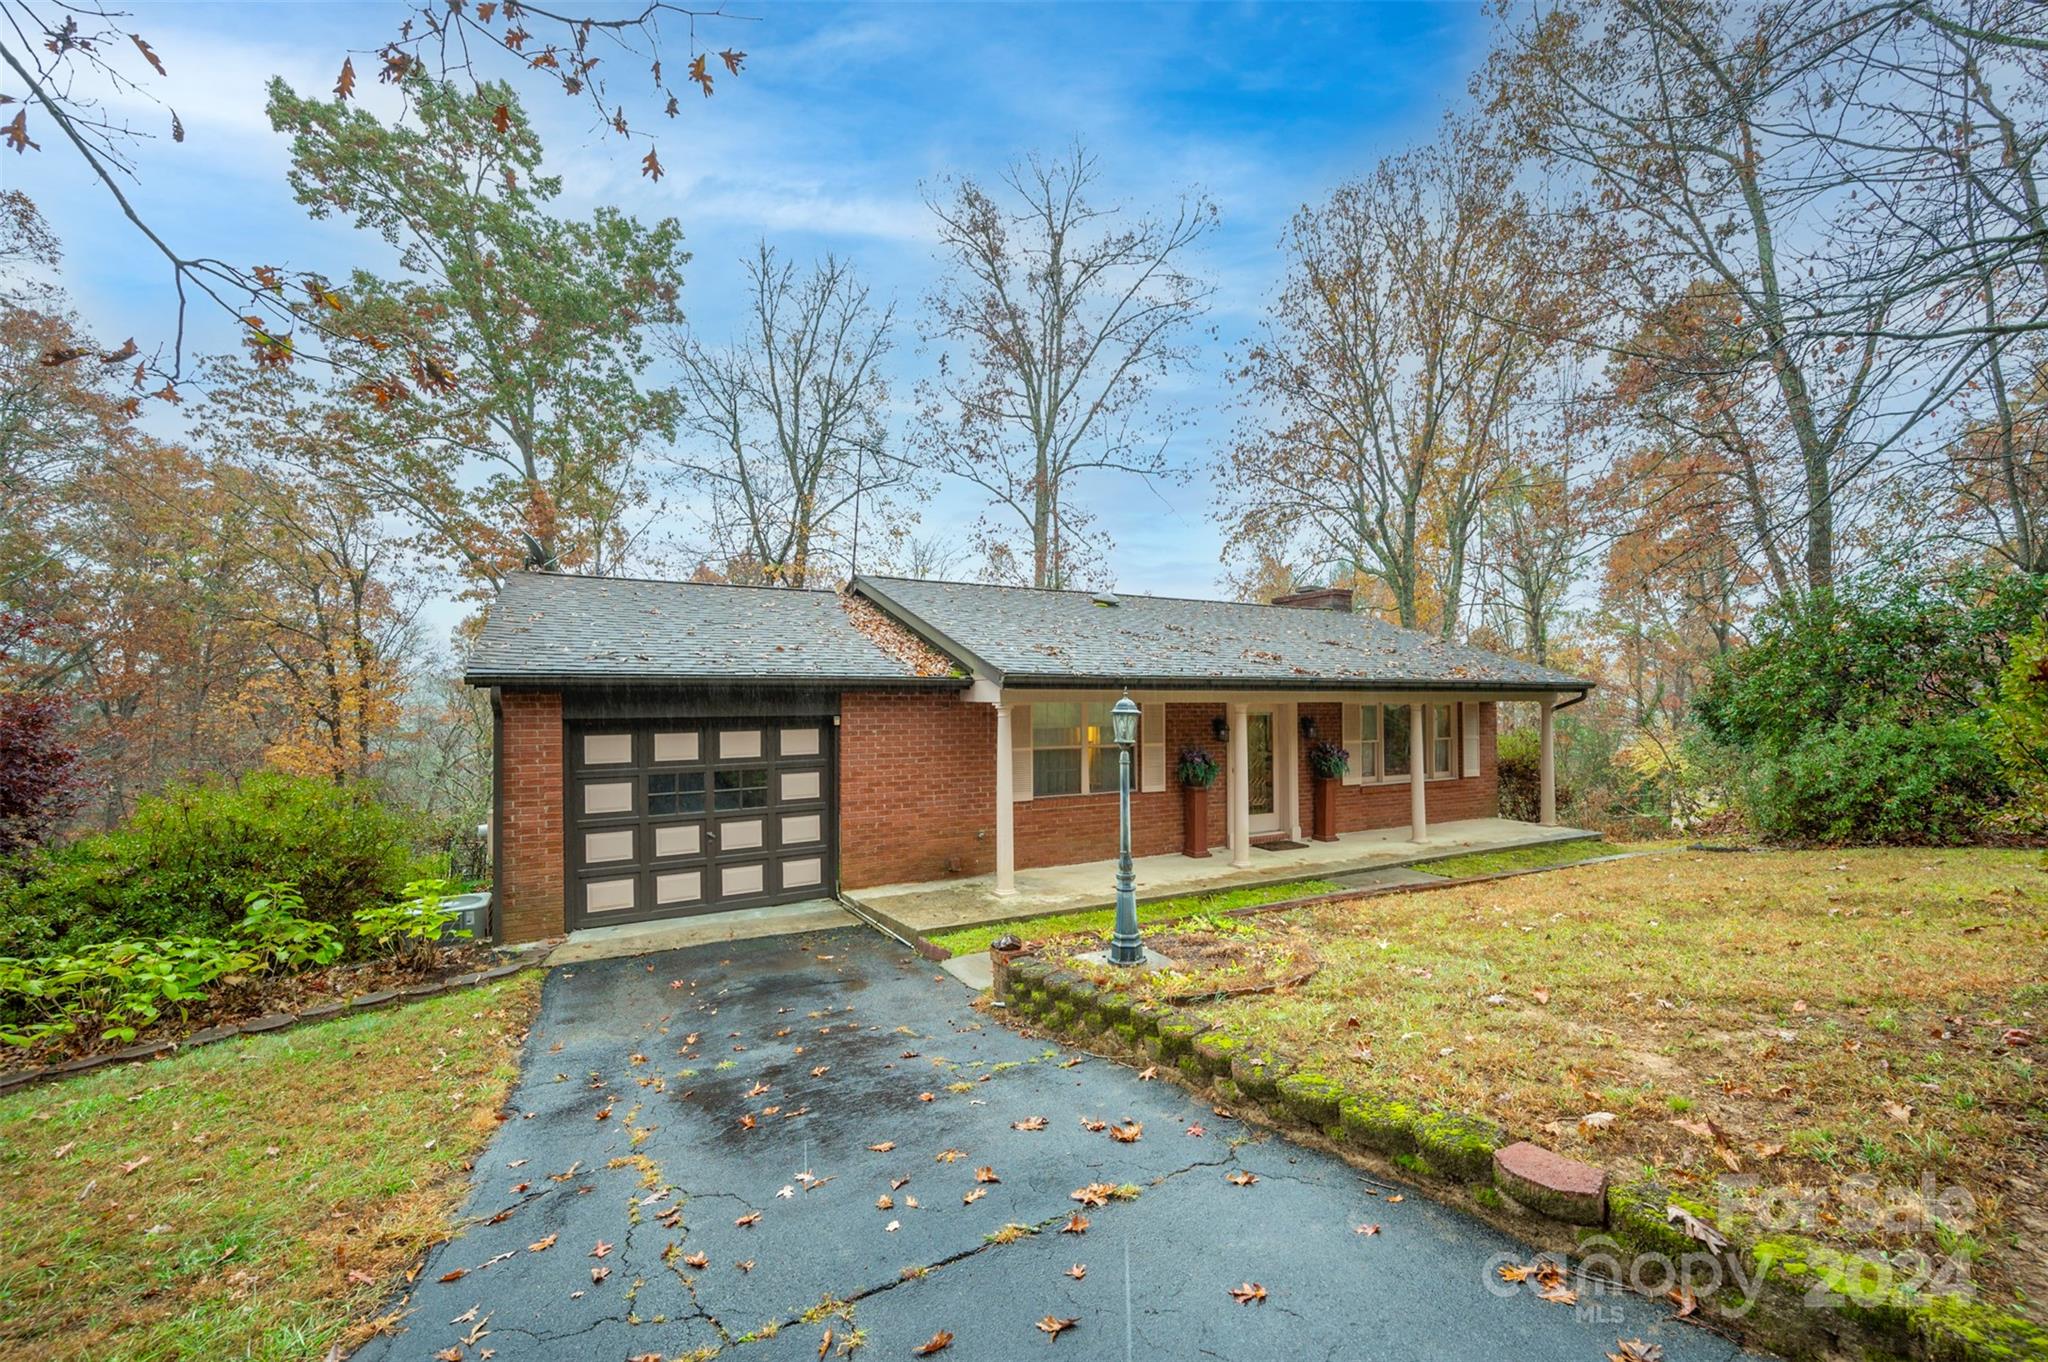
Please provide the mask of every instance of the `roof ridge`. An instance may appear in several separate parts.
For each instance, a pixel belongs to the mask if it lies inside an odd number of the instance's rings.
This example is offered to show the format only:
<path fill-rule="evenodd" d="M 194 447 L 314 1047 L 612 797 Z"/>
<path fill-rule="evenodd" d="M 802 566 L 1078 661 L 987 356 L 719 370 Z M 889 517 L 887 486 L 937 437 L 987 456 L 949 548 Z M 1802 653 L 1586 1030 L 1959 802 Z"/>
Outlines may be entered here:
<path fill-rule="evenodd" d="M 844 593 L 837 587 L 796 587 L 766 583 L 705 582 L 687 579 L 659 578 L 611 574 L 562 573 L 519 569 L 505 578 L 508 582 L 516 579 L 597 582 L 608 582 L 747 591 L 758 591 L 797 596 L 837 596 Z"/>

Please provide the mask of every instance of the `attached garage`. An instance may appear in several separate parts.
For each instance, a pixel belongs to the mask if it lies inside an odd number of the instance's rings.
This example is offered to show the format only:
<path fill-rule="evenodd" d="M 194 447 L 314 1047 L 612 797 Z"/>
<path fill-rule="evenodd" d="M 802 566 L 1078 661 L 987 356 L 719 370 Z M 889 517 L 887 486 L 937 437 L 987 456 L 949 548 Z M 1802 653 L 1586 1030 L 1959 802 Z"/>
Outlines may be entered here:
<path fill-rule="evenodd" d="M 569 888 L 566 925 L 572 929 L 769 905 L 817 897 L 836 885 L 836 820 L 833 813 L 835 716 L 778 717 L 765 714 L 708 720 L 605 721 L 572 723 L 568 729 Z"/>
<path fill-rule="evenodd" d="M 495 723 L 494 932 L 501 940 L 528 940 L 578 930 L 755 908 L 832 896 L 839 890 L 839 721 L 848 692 L 959 691 L 969 682 L 950 660 L 858 598 L 826 592 L 521 573 L 507 579 L 468 661 L 466 680 L 491 689 Z"/>

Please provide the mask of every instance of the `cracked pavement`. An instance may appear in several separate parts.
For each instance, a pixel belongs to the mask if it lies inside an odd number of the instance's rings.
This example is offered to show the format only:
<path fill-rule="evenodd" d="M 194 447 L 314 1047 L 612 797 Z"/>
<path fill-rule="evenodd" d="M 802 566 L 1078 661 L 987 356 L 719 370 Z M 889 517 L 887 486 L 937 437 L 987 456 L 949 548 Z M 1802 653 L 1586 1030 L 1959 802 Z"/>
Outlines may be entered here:
<path fill-rule="evenodd" d="M 1621 1337 L 1662 1344 L 1666 1362 L 1727 1362 L 1738 1349 L 1655 1302 L 1582 1283 L 1580 1308 L 1549 1304 L 1494 1280 L 1495 1265 L 1533 1256 L 1470 1217 L 1216 1113 L 1182 1089 L 1099 1059 L 1010 1031 L 974 1012 L 964 988 L 899 946 L 861 928 L 563 967 L 550 973 L 507 1120 L 478 1159 L 462 1231 L 433 1250 L 401 1308 L 402 1331 L 378 1336 L 353 1355 L 361 1362 L 455 1357 L 520 1362 L 542 1359 L 815 1359 L 827 1328 L 858 1357 L 903 1358 L 941 1329 L 953 1333 L 948 1362 L 1016 1358 L 1049 1345 L 1066 1358 L 1602 1359 Z M 1086 1209 L 1069 1195 L 1090 1182 L 1137 1189 L 1136 1197 Z M 1144 1124 L 1131 1144 L 1083 1128 L 1082 1118 Z M 1240 1306 L 1227 1292 L 1245 1281 L 1266 1287 L 1266 1303 Z M 1080 1321 L 1051 1340 L 1034 1325 L 1048 1314 Z M 1081 1235 L 1060 1232 L 1075 1210 L 1091 1222 Z M 1004 1243 L 990 1239 L 1007 1225 L 1036 1229 Z M 1046 1128 L 1019 1132 L 1011 1123 L 1039 1115 Z M 1257 1175 L 1249 1187 L 1226 1180 L 1239 1169 Z"/>

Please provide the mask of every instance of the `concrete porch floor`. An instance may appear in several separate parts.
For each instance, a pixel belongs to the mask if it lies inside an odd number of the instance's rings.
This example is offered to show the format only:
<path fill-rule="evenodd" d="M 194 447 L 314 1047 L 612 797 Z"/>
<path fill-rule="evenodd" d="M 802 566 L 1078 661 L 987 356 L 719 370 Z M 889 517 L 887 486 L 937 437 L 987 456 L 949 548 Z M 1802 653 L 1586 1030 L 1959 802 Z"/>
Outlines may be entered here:
<path fill-rule="evenodd" d="M 1191 859 L 1175 853 L 1135 859 L 1138 899 L 1145 901 L 1198 892 L 1316 878 L 1363 884 L 1388 881 L 1386 869 L 1455 855 L 1595 837 L 1597 833 L 1487 817 L 1432 824 L 1428 843 L 1410 841 L 1406 826 L 1345 834 L 1333 843 L 1310 842 L 1298 849 L 1267 850 L 1254 843 L 1250 868 L 1232 868 L 1227 849 L 1218 848 L 1209 859 Z M 894 922 L 927 934 L 994 921 L 1110 906 L 1114 895 L 1114 860 L 1017 871 L 1015 895 L 998 897 L 993 891 L 992 875 L 844 891 L 840 897 Z"/>

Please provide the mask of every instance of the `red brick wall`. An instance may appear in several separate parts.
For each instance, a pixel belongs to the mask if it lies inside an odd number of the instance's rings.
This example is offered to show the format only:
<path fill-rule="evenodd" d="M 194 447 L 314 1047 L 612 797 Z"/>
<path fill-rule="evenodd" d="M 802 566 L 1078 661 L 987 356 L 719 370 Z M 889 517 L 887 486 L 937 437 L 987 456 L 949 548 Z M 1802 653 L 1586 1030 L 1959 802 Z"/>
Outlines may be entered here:
<path fill-rule="evenodd" d="M 1425 783 L 1426 814 L 1432 823 L 1498 816 L 1498 787 L 1496 761 L 1496 704 L 1480 703 L 1480 775 L 1471 779 L 1432 780 Z M 1410 818 L 1410 784 L 1404 779 L 1390 784 L 1338 785 L 1338 832 L 1407 826 Z M 1342 743 L 1342 718 L 1339 704 L 1302 704 L 1300 716 L 1314 718 L 1321 738 Z M 1314 783 L 1303 743 L 1300 773 L 1304 832 L 1310 827 Z M 1463 761 L 1462 722 L 1454 720 L 1453 763 Z"/>
<path fill-rule="evenodd" d="M 848 888 L 987 873 L 994 870 L 994 707 L 964 701 L 955 693 L 850 691 L 842 694 L 839 745 L 840 880 Z"/>
<path fill-rule="evenodd" d="M 526 941 L 559 934 L 565 930 L 564 731 L 560 693 L 508 691 L 500 694 L 499 709 L 501 805 L 495 839 L 499 928 L 505 941 Z"/>
<path fill-rule="evenodd" d="M 994 865 L 994 710 L 951 694 L 848 692 L 842 699 L 840 796 L 841 882 L 848 889 L 993 872 Z M 1228 744 L 1214 740 L 1211 723 L 1226 712 L 1221 703 L 1167 705 L 1167 790 L 1133 794 L 1133 850 L 1138 856 L 1177 852 L 1182 842 L 1182 793 L 1170 774 L 1181 746 L 1200 745 L 1225 768 L 1209 795 L 1209 846 L 1227 846 Z M 1116 795 L 1107 793 L 1028 800 L 1015 805 L 1016 863 L 1020 869 L 1114 857 L 1117 837 Z M 1481 777 L 1428 783 L 1428 814 L 1435 822 L 1495 815 L 1494 705 L 1482 705 Z M 1405 826 L 1409 816 L 1408 785 L 1340 787 L 1339 831 Z M 1333 741 L 1342 733 L 1339 706 L 1302 705 Z M 1301 817 L 1305 832 L 1310 821 L 1312 780 L 1301 743 Z"/>

